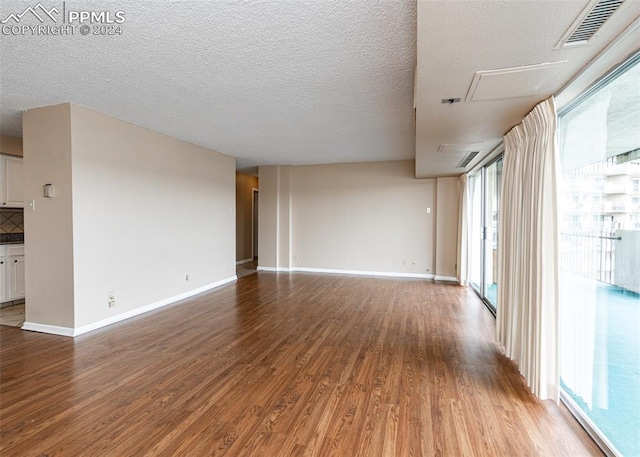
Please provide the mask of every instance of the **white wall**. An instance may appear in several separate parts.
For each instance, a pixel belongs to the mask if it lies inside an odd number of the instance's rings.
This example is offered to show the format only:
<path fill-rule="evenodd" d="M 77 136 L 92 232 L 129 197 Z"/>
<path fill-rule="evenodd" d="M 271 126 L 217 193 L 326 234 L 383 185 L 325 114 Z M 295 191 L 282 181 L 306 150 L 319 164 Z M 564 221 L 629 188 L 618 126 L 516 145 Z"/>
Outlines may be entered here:
<path fill-rule="evenodd" d="M 451 280 L 457 280 L 457 264 L 459 201 L 458 177 L 437 178 L 436 232 L 436 264 L 435 269 L 436 279 Z"/>
<path fill-rule="evenodd" d="M 292 240 L 293 230 L 292 226 L 293 204 L 292 200 L 293 196 L 292 180 L 294 175 L 294 168 L 289 166 L 279 166 L 278 188 L 278 267 L 283 268 L 289 268 L 293 265 L 292 260 Z"/>
<path fill-rule="evenodd" d="M 259 168 L 260 195 L 259 200 L 259 213 L 258 218 L 259 222 L 258 235 L 258 263 L 260 267 L 276 268 L 278 257 L 278 206 L 279 166 L 265 166 Z"/>
<path fill-rule="evenodd" d="M 25 264 L 26 286 L 26 321 L 67 328 L 74 328 L 74 277 L 73 254 L 71 134 L 70 104 L 27 110 L 23 115 L 24 162 L 25 222 Z M 55 184 L 55 198 L 44 198 L 42 186 L 48 183 Z M 30 210 L 28 204 L 31 200 L 35 201 L 35 211 Z"/>
<path fill-rule="evenodd" d="M 260 167 L 261 198 L 260 205 L 260 249 L 270 253 L 269 257 L 259 258 L 261 267 L 288 268 L 287 257 L 291 257 L 291 269 L 304 268 L 359 271 L 408 275 L 433 275 L 434 255 L 436 180 L 414 180 L 414 161 L 387 162 L 279 167 Z M 279 226 L 271 222 L 263 228 L 263 211 L 278 211 Z M 275 252 L 279 252 L 277 264 Z M 427 208 L 433 211 L 428 215 Z"/>
<path fill-rule="evenodd" d="M 128 123 L 76 105 L 35 109 L 25 114 L 25 173 L 27 177 L 27 198 L 38 196 L 45 182 L 52 182 L 56 188 L 56 198 L 43 202 L 26 222 L 27 265 L 31 264 L 27 273 L 27 321 L 33 319 L 36 324 L 70 326 L 68 319 L 61 321 L 48 314 L 34 313 L 42 304 L 33 302 L 33 296 L 49 295 L 49 301 L 73 315 L 72 328 L 76 329 L 108 320 L 235 277 L 235 159 Z M 41 139 L 48 130 L 71 139 L 61 158 L 52 156 L 52 149 Z M 72 269 L 67 265 L 64 275 L 57 274 L 55 281 L 47 275 L 51 273 L 33 265 L 51 265 L 54 256 L 72 256 Z M 48 243 L 31 243 L 34 236 L 44 237 L 52 223 L 65 228 L 65 234 L 58 231 L 49 235 Z M 68 110 L 67 123 L 62 125 L 53 114 L 58 110 Z M 116 293 L 116 306 L 109 309 L 107 298 L 109 292 Z M 62 287 L 73 290 L 72 300 L 56 290 Z M 52 213 L 46 205 L 62 206 L 64 202 L 67 206 Z M 46 115 L 47 119 L 41 122 L 34 121 Z M 63 240 L 67 245 L 58 247 Z"/>
<path fill-rule="evenodd" d="M 75 326 L 82 326 L 101 319 L 217 282 L 235 275 L 235 159 L 227 156 L 147 130 L 88 109 L 73 105 L 71 109 L 73 162 L 74 251 L 76 315 Z M 110 291 L 116 294 L 117 307 L 107 308 L 107 295 Z"/>

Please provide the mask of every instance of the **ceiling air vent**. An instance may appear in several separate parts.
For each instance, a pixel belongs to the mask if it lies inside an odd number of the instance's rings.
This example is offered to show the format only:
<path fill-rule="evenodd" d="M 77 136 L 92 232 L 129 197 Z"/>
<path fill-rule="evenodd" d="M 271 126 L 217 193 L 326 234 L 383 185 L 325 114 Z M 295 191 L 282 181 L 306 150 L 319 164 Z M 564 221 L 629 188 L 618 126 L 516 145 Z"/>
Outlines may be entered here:
<path fill-rule="evenodd" d="M 568 47 L 588 44 L 591 39 L 594 38 L 599 30 L 603 25 L 618 9 L 623 4 L 625 0 L 592 0 L 589 4 L 565 34 L 554 49 L 559 49 Z"/>
<path fill-rule="evenodd" d="M 481 152 L 479 151 L 471 151 L 464 157 L 456 167 L 457 168 L 466 168 L 466 166 Z"/>

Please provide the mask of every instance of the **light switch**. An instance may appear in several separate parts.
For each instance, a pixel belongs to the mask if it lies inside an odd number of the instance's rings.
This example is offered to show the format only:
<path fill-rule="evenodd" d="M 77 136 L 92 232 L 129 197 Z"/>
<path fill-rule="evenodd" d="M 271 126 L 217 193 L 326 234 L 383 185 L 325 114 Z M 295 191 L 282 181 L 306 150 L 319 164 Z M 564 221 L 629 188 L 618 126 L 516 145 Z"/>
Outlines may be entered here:
<path fill-rule="evenodd" d="M 427 208 L 427 214 L 430 214 L 431 212 L 431 208 Z"/>
<path fill-rule="evenodd" d="M 33 199 L 32 198 L 29 202 L 29 206 L 32 211 L 35 211 L 36 207 L 35 200 Z"/>

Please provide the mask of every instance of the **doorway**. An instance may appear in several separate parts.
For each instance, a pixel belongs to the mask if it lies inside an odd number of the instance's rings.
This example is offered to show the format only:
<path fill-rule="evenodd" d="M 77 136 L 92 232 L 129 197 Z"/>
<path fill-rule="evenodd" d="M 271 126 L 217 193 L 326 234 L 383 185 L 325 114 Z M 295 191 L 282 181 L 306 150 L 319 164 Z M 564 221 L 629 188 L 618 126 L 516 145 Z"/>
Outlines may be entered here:
<path fill-rule="evenodd" d="M 237 263 L 236 268 L 236 274 L 238 278 L 252 274 L 257 272 L 258 258 L 258 200 L 259 190 L 256 188 L 252 188 L 251 197 L 251 246 L 251 257 L 243 261 Z M 247 249 L 248 247 L 248 239 L 247 241 Z M 247 204 L 247 211 L 248 209 L 248 202 Z"/>
<path fill-rule="evenodd" d="M 236 275 L 240 277 L 256 272 L 257 268 L 258 248 L 258 216 L 259 210 L 258 199 L 259 185 L 257 176 L 243 173 L 236 173 Z"/>
<path fill-rule="evenodd" d="M 257 266 L 258 256 L 258 226 L 259 204 L 259 191 L 257 188 L 253 188 L 252 191 L 252 255 L 253 261 Z"/>

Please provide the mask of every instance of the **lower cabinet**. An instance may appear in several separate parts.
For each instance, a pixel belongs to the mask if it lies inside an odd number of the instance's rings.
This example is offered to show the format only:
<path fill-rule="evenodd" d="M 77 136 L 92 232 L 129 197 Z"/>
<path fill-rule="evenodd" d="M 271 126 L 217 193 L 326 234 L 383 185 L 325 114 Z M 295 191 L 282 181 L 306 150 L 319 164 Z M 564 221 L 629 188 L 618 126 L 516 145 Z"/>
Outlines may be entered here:
<path fill-rule="evenodd" d="M 17 256 L 10 256 L 8 264 L 8 275 L 9 281 L 8 288 L 8 292 L 12 300 L 14 300 L 25 297 L 25 264 L 24 255 Z"/>
<path fill-rule="evenodd" d="M 0 247 L 0 263 L 0 303 L 4 302 L 9 300 L 7 290 L 7 267 L 6 269 L 7 264 L 6 259 L 4 253 L 4 248 Z"/>
<path fill-rule="evenodd" d="M 25 270 L 24 245 L 16 245 L 14 246 L 8 246 L 0 247 L 0 302 L 12 301 L 21 299 L 25 297 Z"/>

